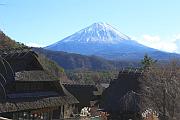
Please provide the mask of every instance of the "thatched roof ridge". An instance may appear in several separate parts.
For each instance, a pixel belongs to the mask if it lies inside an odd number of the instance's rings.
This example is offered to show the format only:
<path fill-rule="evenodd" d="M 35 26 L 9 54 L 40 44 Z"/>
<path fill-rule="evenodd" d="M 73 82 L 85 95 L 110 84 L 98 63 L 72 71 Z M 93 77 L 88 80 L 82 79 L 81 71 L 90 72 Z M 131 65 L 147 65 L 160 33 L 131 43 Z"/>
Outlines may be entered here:
<path fill-rule="evenodd" d="M 127 74 L 132 75 L 130 74 L 137 75 L 142 75 L 143 73 L 143 71 L 139 69 L 124 69 L 120 71 L 119 70 L 119 75 L 123 74 Z"/>
<path fill-rule="evenodd" d="M 33 51 L 31 49 L 33 48 L 27 47 L 19 47 L 17 48 L 10 48 L 0 49 L 0 55 L 3 56 L 17 54 L 17 53 L 20 54 L 26 52 Z"/>
<path fill-rule="evenodd" d="M 74 102 L 75 103 L 79 103 L 79 102 L 76 97 L 71 94 L 60 82 L 59 86 L 63 89 L 62 90 L 66 96 L 69 96 Z"/>
<path fill-rule="evenodd" d="M 25 51 L 18 53 L 19 52 L 9 53 L 6 54 L 5 52 L 4 54 L 0 56 L 0 58 L 7 62 L 8 62 L 9 66 L 10 64 L 11 69 L 13 69 L 13 72 L 26 71 L 39 70 L 43 70 L 43 68 L 38 59 L 38 55 L 33 51 L 29 50 L 30 51 Z"/>

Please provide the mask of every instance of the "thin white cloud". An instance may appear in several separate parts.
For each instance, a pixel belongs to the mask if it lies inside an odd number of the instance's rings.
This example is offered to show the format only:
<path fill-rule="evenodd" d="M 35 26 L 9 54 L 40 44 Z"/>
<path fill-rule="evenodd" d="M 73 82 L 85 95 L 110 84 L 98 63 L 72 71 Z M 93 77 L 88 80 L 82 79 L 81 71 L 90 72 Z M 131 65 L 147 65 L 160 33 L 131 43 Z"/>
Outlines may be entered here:
<path fill-rule="evenodd" d="M 179 53 L 180 53 L 180 38 L 175 41 L 175 42 L 177 46 L 177 48 L 176 52 Z"/>
<path fill-rule="evenodd" d="M 37 44 L 39 43 L 35 43 L 29 42 L 31 43 L 26 43 L 27 46 L 32 47 L 45 47 L 45 45 Z"/>
<path fill-rule="evenodd" d="M 159 42 L 160 41 L 160 37 L 158 36 L 153 36 L 147 35 L 143 35 L 142 38 L 147 41 L 150 42 Z"/>
<path fill-rule="evenodd" d="M 180 53 L 180 34 L 176 35 L 171 37 L 173 38 L 170 40 L 165 40 L 161 38 L 162 37 L 155 35 L 157 36 L 147 35 L 143 35 L 137 39 L 135 40 L 142 44 L 147 46 L 153 48 L 164 51 L 169 52 L 173 52 Z M 178 39 L 179 37 L 179 41 Z"/>

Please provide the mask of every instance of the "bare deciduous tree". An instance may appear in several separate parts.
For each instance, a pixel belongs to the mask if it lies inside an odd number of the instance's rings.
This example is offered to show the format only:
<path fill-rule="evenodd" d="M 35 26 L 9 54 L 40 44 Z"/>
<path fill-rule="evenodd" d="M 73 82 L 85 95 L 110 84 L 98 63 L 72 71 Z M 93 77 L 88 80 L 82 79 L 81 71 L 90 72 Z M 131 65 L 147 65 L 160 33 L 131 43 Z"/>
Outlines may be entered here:
<path fill-rule="evenodd" d="M 180 65 L 179 61 L 175 60 L 165 65 L 159 65 L 155 64 L 149 67 L 148 68 L 148 69 L 144 71 L 144 75 L 143 79 L 139 80 L 141 81 L 143 98 L 144 98 L 145 104 L 146 107 L 150 107 L 158 111 L 161 115 L 170 117 L 168 118 L 175 120 L 173 119 L 179 120 L 180 118 Z"/>

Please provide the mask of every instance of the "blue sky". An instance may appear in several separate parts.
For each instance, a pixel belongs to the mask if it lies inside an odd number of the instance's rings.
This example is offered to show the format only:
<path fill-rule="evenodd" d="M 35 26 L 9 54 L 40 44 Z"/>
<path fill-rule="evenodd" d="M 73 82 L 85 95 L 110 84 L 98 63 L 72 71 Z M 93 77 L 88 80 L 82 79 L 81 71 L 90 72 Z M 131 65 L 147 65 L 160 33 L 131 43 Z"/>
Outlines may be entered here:
<path fill-rule="evenodd" d="M 110 24 L 116 28 L 123 33 L 142 44 L 162 50 L 173 52 L 180 52 L 180 6 L 180 0 L 0 0 L 0 3 L 6 5 L 0 5 L 0 29 L 6 33 L 9 36 L 17 41 L 22 42 L 29 45 L 38 46 L 45 46 L 51 44 L 60 40 L 82 29 L 96 22 L 105 22 Z"/>

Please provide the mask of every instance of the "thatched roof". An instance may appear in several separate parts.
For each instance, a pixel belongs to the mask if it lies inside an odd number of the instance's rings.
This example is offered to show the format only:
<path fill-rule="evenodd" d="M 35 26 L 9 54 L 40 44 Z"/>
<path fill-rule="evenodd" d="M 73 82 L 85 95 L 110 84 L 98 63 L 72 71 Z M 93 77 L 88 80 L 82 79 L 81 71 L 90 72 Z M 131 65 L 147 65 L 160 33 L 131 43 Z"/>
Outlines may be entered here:
<path fill-rule="evenodd" d="M 39 62 L 37 58 L 38 56 L 34 51 L 28 50 L 30 51 L 23 51 L 19 53 L 20 52 L 12 52 L 1 55 L 1 57 L 7 61 L 11 66 L 11 68 L 12 68 L 14 72 L 24 71 L 39 70 L 43 70 L 43 68 L 41 64 Z"/>
<path fill-rule="evenodd" d="M 6 50 L 2 51 L 4 52 L 0 51 L 0 83 L 2 83 L 4 87 L 7 83 L 15 81 L 14 75 L 15 77 L 15 74 L 19 74 L 19 73 L 16 72 L 21 72 L 21 75 L 25 76 L 24 79 L 30 78 L 25 75 L 28 71 L 34 71 L 34 72 L 30 72 L 29 77 L 30 75 L 33 76 L 42 75 L 42 76 L 46 74 L 47 77 L 47 75 L 51 76 L 45 71 L 43 71 L 43 67 L 42 66 L 38 60 L 38 55 L 34 52 L 30 50 L 24 50 L 26 51 L 20 50 L 22 51 L 9 50 L 10 51 Z M 49 77 L 51 78 L 46 78 L 46 80 L 52 78 L 54 77 Z M 35 70 L 39 70 L 37 71 L 35 73 L 35 71 Z M 21 71 L 27 71 L 27 72 L 23 72 Z M 38 73 L 38 71 L 41 71 L 41 72 Z M 17 80 L 19 80 L 19 78 L 16 79 Z M 21 78 L 20 80 L 22 80 Z M 34 80 L 33 78 L 32 80 Z"/>
<path fill-rule="evenodd" d="M 35 71 L 26 71 L 16 72 L 15 75 L 15 80 L 18 81 L 57 81 L 60 79 L 56 77 L 49 73 L 49 72 L 45 70 L 43 71 L 37 70 Z"/>
<path fill-rule="evenodd" d="M 38 109 L 42 108 L 55 107 L 66 104 L 72 104 L 79 103 L 79 101 L 64 88 L 61 84 L 58 77 L 56 77 L 49 72 L 45 69 L 42 66 L 38 59 L 38 55 L 34 52 L 30 50 L 26 51 L 21 50 L 19 51 L 12 51 L 0 52 L 0 69 L 0 74 L 2 74 L 2 76 L 0 76 L 0 113 L 5 112 L 10 112 L 23 110 Z M 39 87 L 37 86 L 40 85 Z M 35 88 L 37 87 L 38 89 Z"/>
<path fill-rule="evenodd" d="M 7 95 L 7 99 L 4 101 L 0 102 L 0 113 L 7 112 L 12 112 L 24 110 L 39 109 L 51 107 L 55 107 L 67 104 L 76 104 L 80 102 L 72 95 L 59 83 L 60 91 L 52 91 L 40 92 L 22 93 L 15 93 L 9 94 Z"/>
<path fill-rule="evenodd" d="M 102 106 L 106 111 L 115 113 L 128 112 L 135 111 L 133 112 L 138 112 L 139 109 L 138 106 L 139 103 L 137 95 L 133 93 L 140 91 L 140 84 L 138 80 L 142 75 L 140 72 L 134 71 L 120 71 L 119 74 L 118 78 L 112 81 L 111 82 L 109 87 L 103 92 L 102 99 Z M 133 91 L 135 92 L 132 92 Z"/>
<path fill-rule="evenodd" d="M 14 112 L 24 110 L 38 109 L 51 107 L 55 107 L 66 104 L 74 104 L 79 102 L 71 96 L 58 96 L 56 97 L 50 97 L 39 99 L 35 99 L 30 101 L 14 102 L 8 102 L 0 103 L 0 113 L 7 112 Z"/>

